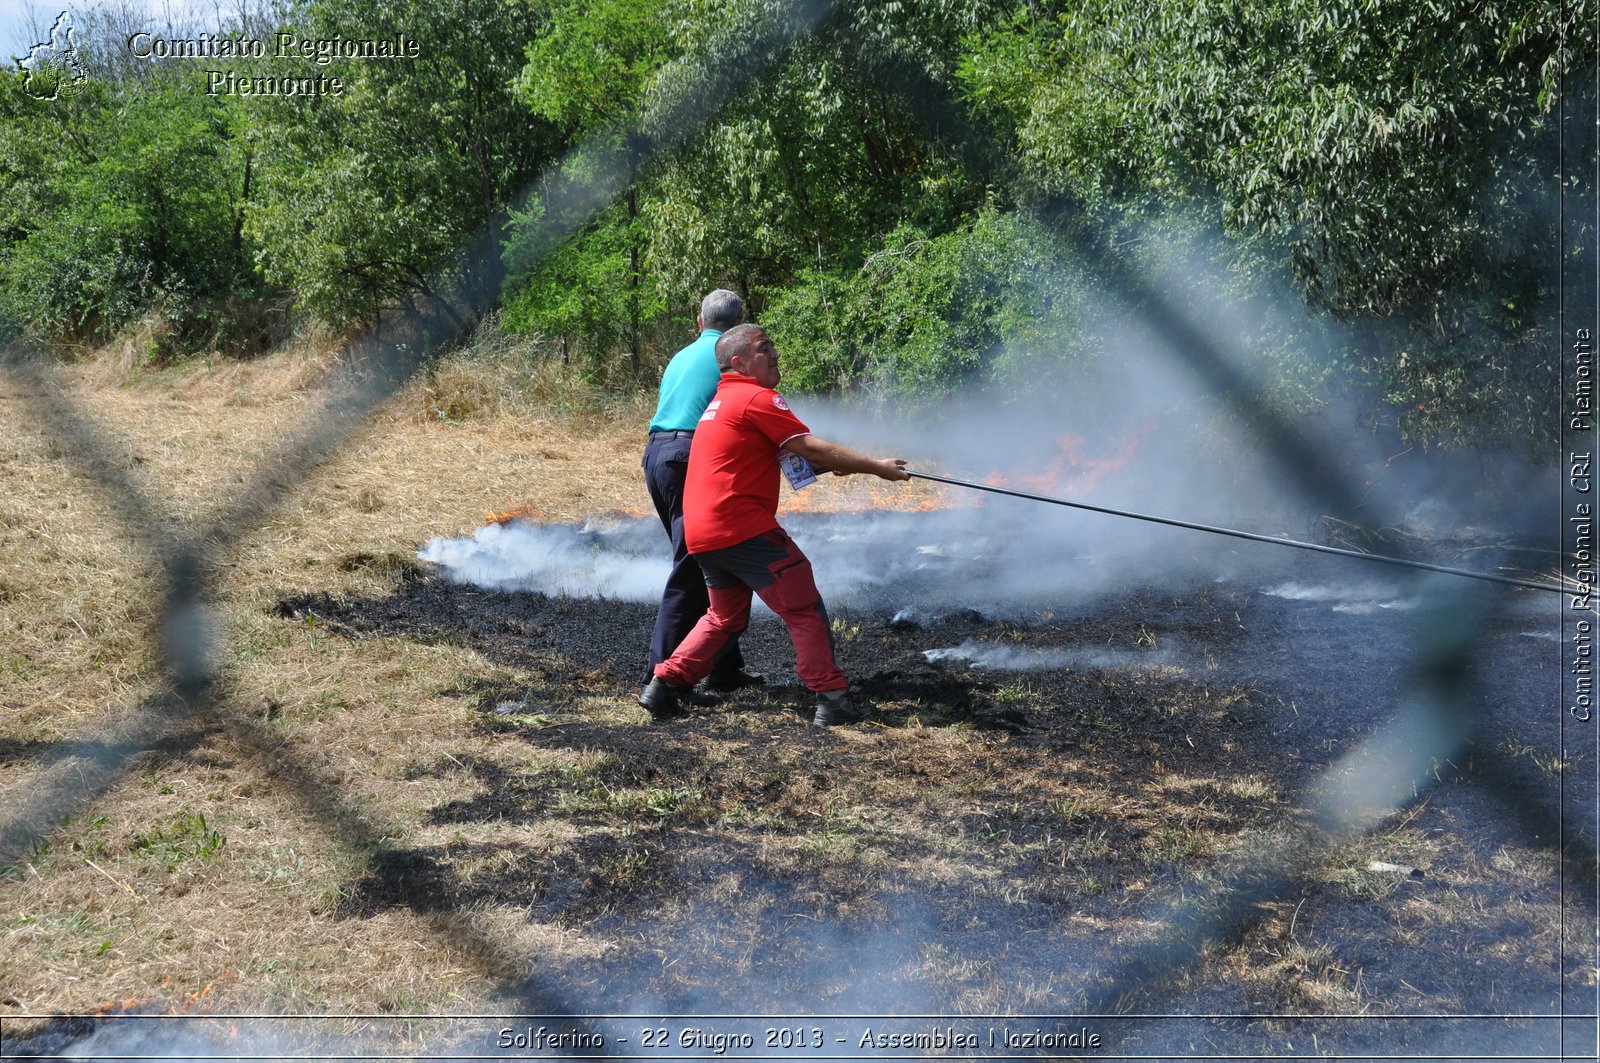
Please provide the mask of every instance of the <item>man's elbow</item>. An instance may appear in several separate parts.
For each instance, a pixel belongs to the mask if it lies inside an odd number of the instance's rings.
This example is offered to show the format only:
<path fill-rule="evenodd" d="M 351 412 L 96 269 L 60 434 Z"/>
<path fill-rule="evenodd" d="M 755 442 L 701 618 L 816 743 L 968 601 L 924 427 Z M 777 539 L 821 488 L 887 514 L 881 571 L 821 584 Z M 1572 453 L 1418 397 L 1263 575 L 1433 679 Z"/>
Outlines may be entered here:
<path fill-rule="evenodd" d="M 789 450 L 804 458 L 809 462 L 813 462 L 821 457 L 823 450 L 818 445 L 818 440 L 809 433 L 791 438 L 783 444 L 784 448 Z"/>

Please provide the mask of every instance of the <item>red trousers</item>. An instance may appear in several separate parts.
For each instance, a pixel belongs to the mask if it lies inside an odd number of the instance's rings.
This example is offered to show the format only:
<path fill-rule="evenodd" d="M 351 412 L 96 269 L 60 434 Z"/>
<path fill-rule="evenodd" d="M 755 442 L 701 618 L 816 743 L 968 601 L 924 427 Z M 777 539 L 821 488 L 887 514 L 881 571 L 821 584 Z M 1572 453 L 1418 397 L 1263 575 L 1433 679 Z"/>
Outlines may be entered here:
<path fill-rule="evenodd" d="M 814 581 L 811 563 L 790 537 L 779 528 L 727 548 L 694 555 L 704 573 L 711 606 L 670 657 L 657 666 L 653 673 L 671 685 L 690 685 L 709 675 L 718 651 L 748 626 L 753 591 L 785 622 L 797 655 L 797 671 L 808 689 L 817 692 L 847 689 L 849 682 L 835 663 L 831 630 L 827 613 Z"/>

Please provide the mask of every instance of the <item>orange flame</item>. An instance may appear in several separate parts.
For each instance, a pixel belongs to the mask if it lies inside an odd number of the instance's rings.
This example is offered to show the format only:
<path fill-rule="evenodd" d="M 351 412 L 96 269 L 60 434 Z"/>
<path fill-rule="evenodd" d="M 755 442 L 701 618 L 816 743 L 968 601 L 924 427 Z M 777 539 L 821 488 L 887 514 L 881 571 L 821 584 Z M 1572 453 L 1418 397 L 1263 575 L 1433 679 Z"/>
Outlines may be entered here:
<path fill-rule="evenodd" d="M 780 498 L 780 513 L 823 513 L 885 511 L 918 512 L 980 506 L 986 502 L 981 494 L 952 491 L 951 487 L 927 481 L 889 482 L 863 473 L 840 478 L 823 473 L 815 484 L 800 490 L 784 490 Z M 1124 468 L 1147 444 L 1157 425 L 1153 419 L 1142 422 L 1133 433 L 1106 453 L 1090 453 L 1085 437 L 1070 432 L 1056 437 L 1056 448 L 1036 470 L 1007 474 L 996 469 L 982 479 L 989 486 L 1020 488 L 1043 494 L 1080 494 L 1092 492 L 1112 474 Z M 535 505 L 528 504 L 505 510 L 486 511 L 485 523 L 504 525 L 516 519 L 544 522 L 545 516 Z M 651 511 L 615 507 L 597 516 L 603 520 L 643 519 L 655 516 Z"/>
<path fill-rule="evenodd" d="M 114 1014 L 125 1013 L 140 1007 L 143 1002 L 139 998 L 130 997 L 120 1000 L 110 1001 L 101 1004 L 92 1009 L 92 1013 L 99 1016 L 109 1016 Z"/>
<path fill-rule="evenodd" d="M 955 505 L 946 487 L 922 481 L 890 482 L 863 473 L 844 477 L 822 474 L 817 483 L 799 490 L 785 490 L 780 497 L 780 511 L 784 513 L 820 513 L 882 511 L 889 510 L 907 512 L 951 508 Z"/>
<path fill-rule="evenodd" d="M 145 1000 L 135 997 L 105 1002 L 92 1009 L 93 1014 L 103 1017 L 110 1017 L 136 1011 L 148 1011 L 154 1007 L 161 1007 L 164 1014 L 177 1014 L 193 1010 L 208 999 L 219 984 L 236 981 L 237 973 L 224 970 L 203 987 L 179 1000 L 173 1001 Z M 169 988 L 174 979 L 170 976 L 162 981 Z"/>
<path fill-rule="evenodd" d="M 1111 474 L 1123 468 L 1145 445 L 1153 434 L 1156 424 L 1155 420 L 1146 420 L 1108 456 L 1094 456 L 1087 453 L 1083 436 L 1069 433 L 1059 436 L 1056 441 L 1057 450 L 1038 472 L 1017 474 L 1013 480 L 997 470 L 984 479 L 986 484 L 1001 487 L 1019 487 L 1043 494 L 1079 494 L 1091 492 Z"/>
<path fill-rule="evenodd" d="M 200 990 L 190 995 L 184 1003 L 178 1007 L 182 1010 L 188 1010 L 197 1006 L 208 998 L 220 983 L 232 982 L 237 980 L 237 973 L 229 971 L 225 971 L 220 973 Z"/>
<path fill-rule="evenodd" d="M 539 508 L 531 504 L 526 504 L 506 510 L 490 510 L 485 512 L 484 517 L 485 524 L 505 525 L 514 520 L 521 519 L 539 523 L 547 522 L 547 518 Z M 654 516 L 654 513 L 639 509 L 627 507 L 615 507 L 594 515 L 596 520 L 617 522 Z"/>
<path fill-rule="evenodd" d="M 542 512 L 536 507 L 530 504 L 526 504 L 509 510 L 502 511 L 490 510 L 485 513 L 485 524 L 491 524 L 504 525 L 515 519 L 519 518 L 540 521 L 544 519 Z"/>

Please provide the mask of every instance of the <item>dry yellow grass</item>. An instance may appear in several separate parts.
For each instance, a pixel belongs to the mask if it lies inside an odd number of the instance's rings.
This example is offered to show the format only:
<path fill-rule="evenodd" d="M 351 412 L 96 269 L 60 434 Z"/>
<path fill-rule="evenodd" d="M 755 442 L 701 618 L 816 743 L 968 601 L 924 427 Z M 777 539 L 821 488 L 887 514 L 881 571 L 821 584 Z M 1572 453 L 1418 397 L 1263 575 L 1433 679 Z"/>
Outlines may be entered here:
<path fill-rule="evenodd" d="M 225 1005 L 242 991 L 288 1009 L 437 1010 L 486 990 L 486 972 L 425 926 L 384 926 L 318 917 L 345 886 L 359 855 L 285 794 L 258 752 L 223 739 L 152 756 L 3 885 L 8 914 L 0 979 L 12 1010 L 84 1012 L 121 999 L 184 1001 L 212 985 L 207 1006 Z M 359 803 L 371 803 L 378 836 L 416 813 L 398 802 L 383 774 L 448 734 L 458 755 L 474 751 L 450 717 L 461 709 L 439 691 L 493 671 L 468 650 L 318 639 L 269 611 L 278 596 L 298 590 L 372 591 L 388 584 L 383 568 L 348 564 L 356 555 L 411 557 L 426 538 L 471 531 L 487 509 L 529 503 L 557 520 L 647 505 L 637 471 L 641 413 L 628 405 L 544 417 L 505 401 L 487 420 L 458 424 L 426 414 L 441 393 L 437 379 L 410 384 L 221 560 L 218 607 L 228 636 L 227 681 L 233 707 L 266 714 Z M 0 415 L 12 426 L 0 451 L 7 490 L 0 502 L 0 546 L 7 558 L 0 586 L 7 631 L 2 703 L 14 752 L 0 761 L 0 801 L 21 797 L 39 776 L 37 752 L 112 724 L 159 684 L 153 641 L 161 588 L 150 555 L 124 528 L 97 484 L 80 473 L 27 383 L 0 375 Z M 317 414 L 319 395 L 309 387 L 334 360 L 326 350 L 290 350 L 253 363 L 141 370 L 126 350 L 115 349 L 51 375 L 113 442 L 113 459 L 176 530 L 229 505 L 259 462 Z M 169 873 L 145 858 L 134 840 L 192 812 L 225 834 L 227 860 L 187 859 Z M 421 923 L 414 915 L 385 913 L 378 923 Z M 252 811 L 242 822 L 232 811 L 243 796 Z M 231 910 L 247 897 L 252 911 Z"/>

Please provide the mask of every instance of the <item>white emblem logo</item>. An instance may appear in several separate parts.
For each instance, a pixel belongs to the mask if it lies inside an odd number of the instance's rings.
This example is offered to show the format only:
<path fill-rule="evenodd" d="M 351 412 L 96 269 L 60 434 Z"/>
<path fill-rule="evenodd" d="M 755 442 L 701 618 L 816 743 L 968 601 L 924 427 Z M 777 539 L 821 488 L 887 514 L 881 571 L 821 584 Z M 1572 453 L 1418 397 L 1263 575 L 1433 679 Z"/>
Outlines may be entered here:
<path fill-rule="evenodd" d="M 53 100 L 77 95 L 88 77 L 80 62 L 74 39 L 75 32 L 70 12 L 62 11 L 51 27 L 49 39 L 32 47 L 27 58 L 19 61 L 21 67 L 25 70 L 24 91 L 39 100 Z"/>

